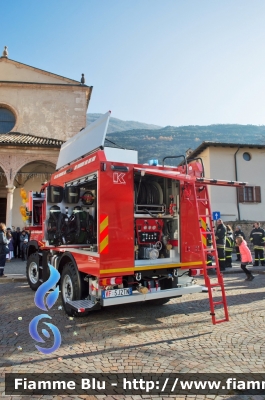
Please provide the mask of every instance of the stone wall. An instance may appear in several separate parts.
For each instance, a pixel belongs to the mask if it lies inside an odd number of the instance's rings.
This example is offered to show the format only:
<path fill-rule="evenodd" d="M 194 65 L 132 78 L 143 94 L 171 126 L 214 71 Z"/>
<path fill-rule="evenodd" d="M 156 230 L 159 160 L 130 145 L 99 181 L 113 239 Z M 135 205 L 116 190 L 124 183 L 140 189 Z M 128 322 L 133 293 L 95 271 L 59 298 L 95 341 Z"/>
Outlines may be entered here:
<path fill-rule="evenodd" d="M 86 126 L 86 114 L 92 88 L 86 85 L 81 84 L 79 80 L 74 80 L 61 76 L 24 64 L 11 60 L 6 57 L 0 57 L 0 106 L 8 108 L 15 116 L 16 123 L 12 131 L 44 137 L 66 140 L 73 136 Z"/>
<path fill-rule="evenodd" d="M 250 234 L 253 228 L 253 224 L 256 222 L 260 222 L 261 226 L 261 228 L 265 229 L 265 222 L 263 221 L 224 221 L 225 225 L 230 225 L 235 232 L 236 226 L 240 225 L 242 232 L 244 232 L 246 239 L 246 240 L 248 243 L 249 246 L 250 244 L 250 239 L 249 241 Z"/>
<path fill-rule="evenodd" d="M 29 87 L 28 85 L 24 86 L 18 84 L 12 87 L 0 84 L 0 104 L 9 108 L 15 115 L 16 123 L 12 131 L 44 137 L 66 140 L 78 133 L 80 129 L 86 126 L 87 97 L 82 85 L 80 88 L 73 86 L 60 86 L 46 85 L 44 86 L 33 84 Z"/>

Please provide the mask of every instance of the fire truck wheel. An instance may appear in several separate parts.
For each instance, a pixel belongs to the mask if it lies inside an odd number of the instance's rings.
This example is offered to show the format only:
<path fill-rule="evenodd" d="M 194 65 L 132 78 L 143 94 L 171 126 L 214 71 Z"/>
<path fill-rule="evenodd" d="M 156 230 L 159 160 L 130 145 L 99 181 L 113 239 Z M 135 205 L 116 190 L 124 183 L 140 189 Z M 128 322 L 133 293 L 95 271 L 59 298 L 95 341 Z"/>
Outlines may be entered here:
<path fill-rule="evenodd" d="M 27 280 L 29 285 L 32 290 L 36 291 L 41 284 L 40 280 L 39 279 L 39 257 L 38 253 L 31 253 L 27 260 L 26 271 Z"/>
<path fill-rule="evenodd" d="M 73 262 L 68 262 L 63 269 L 61 277 L 61 290 L 62 300 L 65 311 L 68 315 L 74 315 L 76 311 L 74 311 L 67 306 L 67 300 L 80 300 L 82 296 L 82 286 L 80 278 L 78 275 L 78 272 L 74 266 Z"/>

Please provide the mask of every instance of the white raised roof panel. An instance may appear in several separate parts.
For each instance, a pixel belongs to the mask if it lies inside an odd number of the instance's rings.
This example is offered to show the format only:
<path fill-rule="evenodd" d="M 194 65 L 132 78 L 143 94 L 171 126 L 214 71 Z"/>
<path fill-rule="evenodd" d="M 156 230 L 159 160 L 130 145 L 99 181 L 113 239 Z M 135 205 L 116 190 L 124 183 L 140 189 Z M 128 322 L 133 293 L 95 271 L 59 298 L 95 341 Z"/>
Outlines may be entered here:
<path fill-rule="evenodd" d="M 128 150 L 116 148 L 106 147 L 105 146 L 104 150 L 107 161 L 111 161 L 125 163 L 137 164 L 138 162 L 138 152 L 134 150 Z"/>
<path fill-rule="evenodd" d="M 84 129 L 74 136 L 66 141 L 61 147 L 56 167 L 57 170 L 62 167 L 83 156 L 96 149 L 101 147 L 103 148 L 108 125 L 111 112 L 109 111 L 101 117 L 89 125 Z"/>

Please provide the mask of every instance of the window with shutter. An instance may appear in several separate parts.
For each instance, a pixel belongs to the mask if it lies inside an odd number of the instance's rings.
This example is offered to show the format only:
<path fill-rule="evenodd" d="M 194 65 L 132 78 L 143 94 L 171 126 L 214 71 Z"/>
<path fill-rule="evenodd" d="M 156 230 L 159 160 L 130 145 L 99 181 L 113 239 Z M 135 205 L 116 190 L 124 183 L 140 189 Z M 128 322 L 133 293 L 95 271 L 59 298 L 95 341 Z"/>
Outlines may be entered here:
<path fill-rule="evenodd" d="M 261 190 L 260 186 L 256 186 L 255 189 L 255 202 L 261 203 Z"/>
<path fill-rule="evenodd" d="M 244 187 L 244 201 L 247 202 L 254 202 L 254 192 L 253 187 L 246 187 L 248 186 Z"/>
<path fill-rule="evenodd" d="M 260 186 L 246 186 L 244 187 L 240 187 L 237 189 L 238 197 L 238 202 L 241 203 L 261 203 L 261 191 Z"/>
<path fill-rule="evenodd" d="M 239 187 L 237 190 L 238 198 L 238 202 L 242 203 L 243 201 L 244 203 L 244 196 L 243 189 L 244 189 L 243 187 Z"/>

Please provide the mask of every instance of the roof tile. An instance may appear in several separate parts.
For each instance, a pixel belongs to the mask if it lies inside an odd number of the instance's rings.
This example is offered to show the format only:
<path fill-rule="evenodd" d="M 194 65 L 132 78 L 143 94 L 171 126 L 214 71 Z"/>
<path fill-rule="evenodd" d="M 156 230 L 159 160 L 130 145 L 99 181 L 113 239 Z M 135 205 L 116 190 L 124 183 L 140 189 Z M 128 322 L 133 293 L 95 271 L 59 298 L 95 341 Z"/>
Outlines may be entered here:
<path fill-rule="evenodd" d="M 0 145 L 24 145 L 50 147 L 59 147 L 66 141 L 56 139 L 41 137 L 40 137 L 33 135 L 16 132 L 12 132 L 10 133 L 4 134 L 0 134 Z"/>

